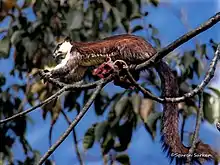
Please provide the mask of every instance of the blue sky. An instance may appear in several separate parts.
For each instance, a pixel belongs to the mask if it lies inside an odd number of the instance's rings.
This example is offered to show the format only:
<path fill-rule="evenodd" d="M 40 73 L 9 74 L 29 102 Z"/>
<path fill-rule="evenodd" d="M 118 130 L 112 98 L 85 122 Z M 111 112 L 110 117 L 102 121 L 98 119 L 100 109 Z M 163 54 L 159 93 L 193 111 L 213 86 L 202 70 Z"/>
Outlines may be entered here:
<path fill-rule="evenodd" d="M 158 8 L 154 8 L 151 6 L 145 6 L 150 15 L 146 17 L 145 21 L 151 23 L 160 30 L 159 37 L 162 42 L 162 47 L 165 46 L 187 32 L 188 30 L 196 27 L 207 20 L 211 16 L 220 11 L 220 1 L 216 0 L 165 0 Z M 161 149 L 160 138 L 159 132 L 157 133 L 156 142 L 152 142 L 150 135 L 145 130 L 143 126 L 139 126 L 133 135 L 131 143 L 127 152 L 130 156 L 131 164 L 154 165 L 165 165 L 169 163 Z M 43 154 L 48 150 L 49 143 L 48 142 L 48 136 L 50 124 L 50 119 L 49 114 L 45 122 L 42 118 L 41 111 L 34 111 L 29 115 L 35 123 L 28 125 L 27 137 L 32 147 L 38 150 Z M 78 163 L 73 145 L 72 135 L 70 135 L 54 153 L 55 158 L 57 165 L 77 165 Z M 200 132 L 200 138 L 207 143 L 211 144 L 213 148 L 214 148 L 220 152 L 220 134 L 215 127 L 207 123 L 203 123 Z M 81 151 L 83 154 L 82 141 L 85 132 L 94 122 L 105 120 L 101 117 L 97 117 L 91 107 L 90 110 L 76 127 L 77 134 Z M 95 146 L 84 154 L 84 159 L 88 165 L 96 165 L 103 164 L 99 150 L 101 149 L 97 143 Z M 211 38 L 220 43 L 220 24 L 217 25 L 195 38 L 201 43 L 208 43 L 209 39 Z M 55 142 L 68 126 L 61 115 L 60 118 L 55 125 L 53 132 L 53 142 Z M 187 20 L 188 26 L 187 29 L 180 20 L 174 14 L 173 10 L 179 11 L 180 9 L 184 9 L 184 11 L 187 15 Z M 11 61 L 0 61 L 1 71 L 7 74 L 12 66 Z M 15 154 L 14 157 L 19 159 L 24 157 L 20 144 L 16 143 L 13 148 Z M 180 52 L 184 50 L 188 50 L 194 48 L 195 39 L 194 39 L 175 50 Z M 186 130 L 191 131 L 194 129 L 194 118 L 193 116 L 187 121 Z M 110 84 L 106 88 L 107 91 L 115 92 L 121 90 L 121 89 Z M 220 88 L 220 79 L 216 77 L 212 84 L 215 87 Z M 17 79 L 10 79 L 10 83 L 17 81 Z M 74 118 L 75 114 L 71 112 L 71 118 Z M 211 48 L 208 53 L 212 53 Z M 216 76 L 220 75 L 220 71 L 216 75 Z"/>

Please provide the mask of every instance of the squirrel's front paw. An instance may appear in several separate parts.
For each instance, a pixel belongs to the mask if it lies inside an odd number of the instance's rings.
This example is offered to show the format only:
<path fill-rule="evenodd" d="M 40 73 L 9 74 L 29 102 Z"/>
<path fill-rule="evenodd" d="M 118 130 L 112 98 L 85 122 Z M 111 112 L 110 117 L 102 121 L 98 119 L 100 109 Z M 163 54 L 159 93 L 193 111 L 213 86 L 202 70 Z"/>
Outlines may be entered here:
<path fill-rule="evenodd" d="M 50 72 L 51 71 L 45 70 L 41 70 L 40 69 L 39 74 L 41 77 L 41 79 L 43 79 L 45 83 L 45 80 L 51 77 L 52 76 Z"/>
<path fill-rule="evenodd" d="M 45 69 L 44 68 L 43 72 L 46 73 L 51 72 L 49 70 Z"/>
<path fill-rule="evenodd" d="M 45 69 L 46 70 L 40 70 L 40 75 L 43 77 L 47 77 L 51 76 L 51 75 L 50 71 Z"/>

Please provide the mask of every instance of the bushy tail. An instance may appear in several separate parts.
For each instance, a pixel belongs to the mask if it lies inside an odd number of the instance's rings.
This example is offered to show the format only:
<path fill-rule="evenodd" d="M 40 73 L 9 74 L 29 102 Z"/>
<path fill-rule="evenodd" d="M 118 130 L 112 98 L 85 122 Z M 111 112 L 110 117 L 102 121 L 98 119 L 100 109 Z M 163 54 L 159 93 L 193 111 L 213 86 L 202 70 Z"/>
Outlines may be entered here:
<path fill-rule="evenodd" d="M 163 106 L 164 110 L 162 120 L 163 123 L 161 133 L 162 131 L 162 138 L 161 140 L 163 144 L 164 152 L 167 152 L 169 159 L 170 157 L 171 163 L 172 162 L 174 158 L 176 160 L 176 164 L 180 165 L 185 163 L 186 162 L 189 150 L 190 147 L 187 147 L 182 144 L 179 134 L 178 127 L 178 110 L 177 103 L 164 103 Z M 179 89 L 178 85 L 177 80 L 171 69 L 169 67 L 165 62 L 161 61 L 155 67 L 161 79 L 162 92 L 162 96 L 165 97 L 175 97 L 179 96 Z M 217 159 L 218 155 L 218 154 L 211 149 L 210 146 L 199 141 L 196 145 L 196 148 L 194 154 L 197 157 L 193 157 L 192 160 L 193 162 L 202 163 L 207 160 L 216 159 Z"/>

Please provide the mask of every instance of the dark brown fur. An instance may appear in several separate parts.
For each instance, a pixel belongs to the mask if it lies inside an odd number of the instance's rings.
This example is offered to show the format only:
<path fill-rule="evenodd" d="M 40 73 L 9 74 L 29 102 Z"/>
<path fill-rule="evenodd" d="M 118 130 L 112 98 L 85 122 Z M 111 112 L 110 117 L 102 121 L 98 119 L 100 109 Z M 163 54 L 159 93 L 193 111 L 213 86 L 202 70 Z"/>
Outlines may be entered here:
<path fill-rule="evenodd" d="M 92 56 L 89 55 L 94 54 L 99 54 L 105 57 L 105 56 L 113 54 L 115 54 L 111 56 L 112 60 L 120 59 L 127 60 L 132 63 L 135 61 L 138 63 L 145 60 L 151 56 L 155 53 L 155 51 L 151 46 L 150 44 L 140 37 L 135 36 L 131 35 L 119 35 L 117 36 L 109 37 L 103 40 L 99 41 L 83 43 L 81 42 L 73 42 L 72 44 L 74 45 L 72 50 L 78 52 L 83 56 L 88 58 L 84 59 L 87 60 Z M 147 51 L 141 51 L 143 50 L 149 50 Z"/>
<path fill-rule="evenodd" d="M 177 103 L 165 103 L 163 104 L 164 108 L 164 111 L 162 121 L 163 121 L 162 128 L 162 133 L 163 135 L 161 140 L 163 143 L 164 151 L 168 151 L 168 157 L 170 157 L 170 160 L 176 159 L 176 164 L 184 164 L 186 161 L 187 157 L 183 157 L 187 156 L 190 147 L 186 147 L 183 145 L 179 136 L 178 125 L 179 121 L 178 120 L 178 110 Z M 177 80 L 172 71 L 166 63 L 161 61 L 155 67 L 159 74 L 161 79 L 162 87 L 162 93 L 163 97 L 178 97 L 179 95 L 179 89 L 178 85 Z M 194 158 L 192 160 L 195 162 L 200 163 L 204 162 L 206 160 L 217 159 L 218 155 L 218 154 L 211 149 L 210 146 L 199 141 L 196 145 L 195 154 L 202 154 L 206 156 L 202 157 Z M 184 156 L 181 158 L 176 157 L 179 156 Z"/>
<path fill-rule="evenodd" d="M 111 57 L 112 61 L 119 60 L 123 60 L 129 65 L 135 65 L 147 60 L 157 52 L 150 44 L 140 37 L 135 36 L 125 34 L 127 35 L 122 35 L 110 37 L 99 41 L 91 42 L 72 42 L 73 47 L 71 51 L 73 55 L 72 61 L 68 61 L 68 65 L 58 71 L 54 71 L 55 78 L 57 73 L 60 81 L 68 82 L 72 82 L 80 80 L 84 75 L 85 71 L 88 66 L 96 66 L 101 64 L 105 61 L 106 57 Z M 184 146 L 181 141 L 179 136 L 178 125 L 178 112 L 177 103 L 163 103 L 164 108 L 162 133 L 163 135 L 162 140 L 165 151 L 168 151 L 168 155 L 171 160 L 176 159 L 178 164 L 183 164 L 186 159 L 176 157 L 172 157 L 172 153 L 185 154 L 189 153 L 189 148 Z M 155 67 L 160 76 L 162 85 L 162 95 L 165 97 L 174 97 L 179 96 L 179 89 L 176 78 L 167 64 L 161 61 L 155 65 Z M 203 144 L 202 142 L 198 142 L 195 152 L 198 154 L 211 154 L 215 158 L 217 157 L 217 153 L 212 150 L 207 144 Z M 204 159 L 210 159 L 212 157 L 195 159 L 192 160 L 203 162 Z"/>

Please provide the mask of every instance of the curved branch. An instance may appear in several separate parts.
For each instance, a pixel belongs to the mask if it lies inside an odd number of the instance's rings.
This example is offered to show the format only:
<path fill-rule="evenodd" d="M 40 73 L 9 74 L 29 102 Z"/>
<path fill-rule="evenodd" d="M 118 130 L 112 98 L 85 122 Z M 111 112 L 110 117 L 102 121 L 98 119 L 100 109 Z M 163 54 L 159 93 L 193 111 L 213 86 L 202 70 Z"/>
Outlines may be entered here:
<path fill-rule="evenodd" d="M 188 41 L 197 35 L 205 31 L 213 26 L 220 21 L 220 12 L 218 12 L 207 21 L 201 25 L 197 28 L 193 30 L 182 36 L 170 44 L 166 47 L 162 49 L 159 51 L 148 60 L 145 62 L 136 66 L 135 69 L 136 70 L 142 70 L 147 67 L 151 64 L 153 64 L 163 58 L 169 53 L 171 52 L 178 47 L 184 43 Z"/>
<path fill-rule="evenodd" d="M 218 61 L 220 58 L 220 44 L 219 44 L 212 60 L 209 67 L 209 70 L 208 70 L 204 79 L 195 89 L 188 93 L 187 93 L 180 97 L 170 98 L 161 98 L 154 95 L 148 91 L 143 87 L 141 86 L 136 82 L 131 74 L 127 68 L 127 74 L 130 81 L 134 84 L 136 88 L 140 90 L 143 94 L 151 99 L 156 101 L 160 103 L 171 102 L 181 102 L 185 100 L 186 98 L 190 98 L 194 96 L 200 92 L 204 90 L 205 86 L 207 86 L 207 85 L 214 76 L 214 72 L 215 72 Z"/>
<path fill-rule="evenodd" d="M 89 108 L 92 104 L 94 100 L 105 84 L 105 82 L 103 81 L 100 83 L 99 83 L 94 92 L 89 99 L 83 108 L 70 125 L 63 134 L 51 148 L 50 146 L 50 148 L 40 160 L 37 165 L 42 165 L 47 159 L 56 149 L 66 138 L 70 133 L 74 127 L 75 127 L 85 114 L 88 110 Z"/>
<path fill-rule="evenodd" d="M 0 119 L 0 124 L 2 124 L 10 121 L 19 117 L 22 117 L 28 113 L 31 112 L 36 109 L 48 103 L 59 96 L 66 90 L 65 87 L 63 88 L 48 98 L 42 102 L 26 110 L 12 116 L 8 118 L 1 120 Z"/>
<path fill-rule="evenodd" d="M 0 119 L 0 124 L 2 124 L 10 121 L 16 118 L 21 117 L 34 110 L 48 103 L 54 99 L 60 96 L 64 91 L 68 91 L 76 89 L 91 89 L 95 87 L 99 84 L 103 82 L 104 81 L 102 80 L 98 80 L 98 81 L 86 84 L 80 84 L 78 83 L 64 86 L 64 87 L 54 94 L 42 102 L 24 111 L 14 115 L 8 118 L 1 120 Z M 107 78 L 108 79 L 104 80 L 105 84 L 106 83 L 110 81 L 110 78 Z M 52 81 L 54 80 L 52 79 L 51 79 Z"/>
<path fill-rule="evenodd" d="M 84 165 L 82 158 L 80 154 L 79 147 L 78 149 L 77 135 L 75 130 L 73 127 L 72 131 L 73 135 L 73 139 L 76 152 L 77 158 L 78 156 L 79 163 L 80 165 Z M 61 110 L 61 112 L 63 115 L 69 126 L 71 124 L 71 120 L 69 118 L 63 110 Z"/>

